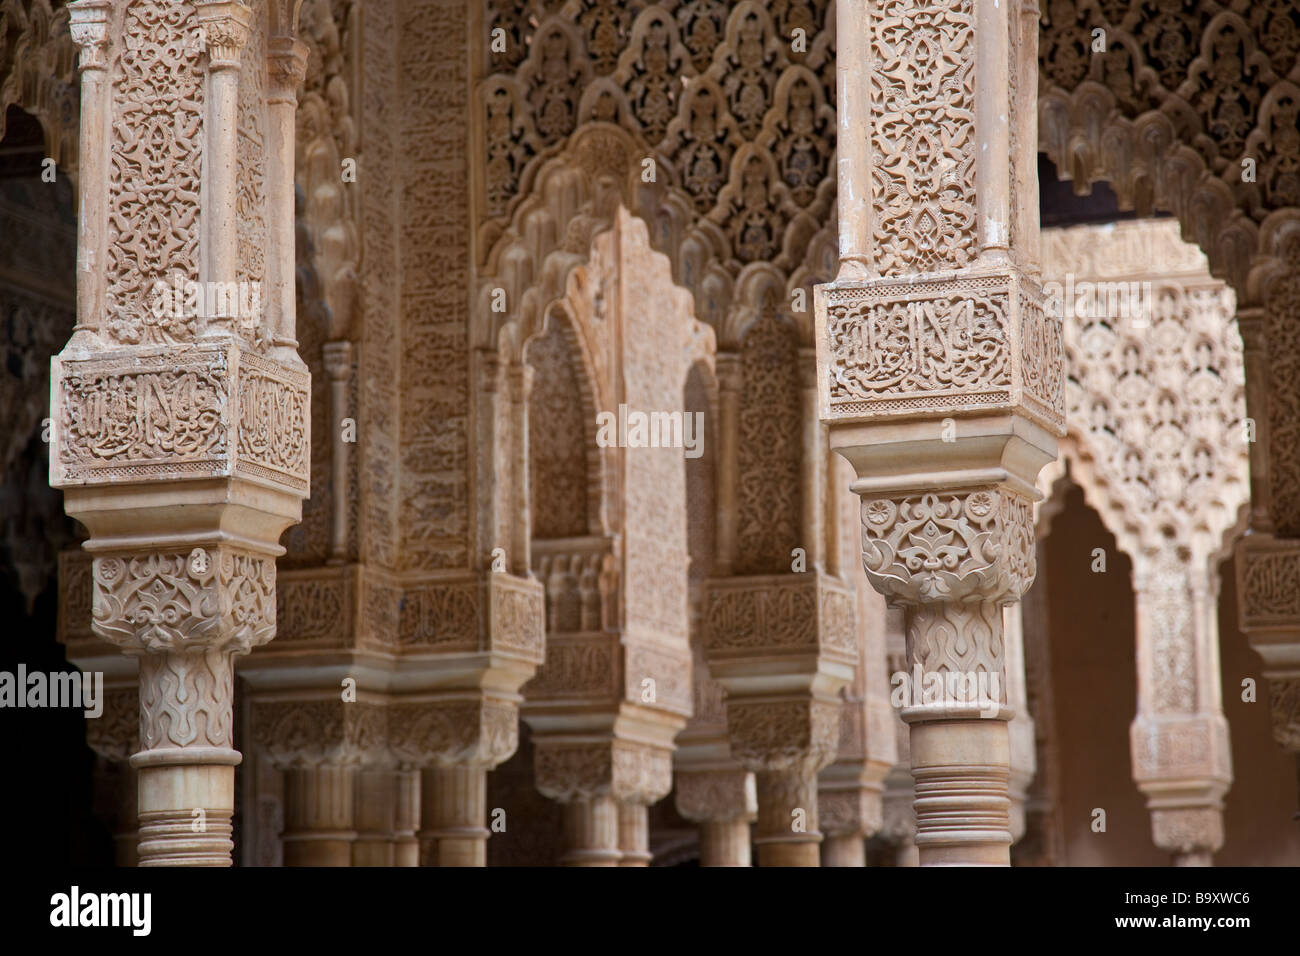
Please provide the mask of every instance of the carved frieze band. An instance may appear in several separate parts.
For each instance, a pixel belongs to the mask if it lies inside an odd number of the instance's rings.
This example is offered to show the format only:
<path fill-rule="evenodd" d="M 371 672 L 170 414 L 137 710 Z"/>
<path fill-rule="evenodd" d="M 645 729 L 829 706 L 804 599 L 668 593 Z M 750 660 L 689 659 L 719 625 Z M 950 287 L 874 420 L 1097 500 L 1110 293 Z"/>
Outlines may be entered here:
<path fill-rule="evenodd" d="M 379 574 L 368 574 L 361 579 L 361 643 L 392 650 L 418 652 L 475 652 L 486 649 L 537 665 L 544 659 L 545 631 L 545 594 L 540 582 L 501 573 L 409 585 Z"/>
<path fill-rule="evenodd" d="M 881 280 L 860 284 L 837 284 L 818 288 L 826 319 L 819 326 L 821 361 L 825 371 L 823 402 L 831 419 L 970 410 L 1020 409 L 1058 433 L 1064 427 L 1063 338 L 1061 321 L 1047 314 L 1040 289 L 1034 281 L 1014 272 L 908 282 Z"/>
<path fill-rule="evenodd" d="M 838 582 L 815 571 L 801 574 L 717 579 L 710 582 L 707 594 L 705 647 L 708 658 L 735 658 L 759 654 L 820 651 L 847 663 L 855 663 L 857 658 L 855 613 L 851 596 Z"/>
<path fill-rule="evenodd" d="M 1223 718 L 1207 716 L 1155 719 L 1139 716 L 1131 728 L 1134 777 L 1138 782 L 1203 780 L 1210 789 L 1217 783 L 1226 784 L 1232 777 L 1227 724 Z"/>
<path fill-rule="evenodd" d="M 1273 626 L 1291 626 L 1300 629 L 1300 541 L 1270 541 L 1268 547 L 1256 548 L 1246 546 L 1251 542 L 1247 538 L 1238 552 L 1237 567 L 1241 629 L 1248 630 Z"/>
<path fill-rule="evenodd" d="M 111 354 L 87 359 L 54 358 L 53 417 L 57 425 L 53 440 L 51 482 L 57 487 L 141 480 L 244 476 L 306 494 L 309 480 L 309 375 L 232 347 L 178 347 L 173 349 Z"/>

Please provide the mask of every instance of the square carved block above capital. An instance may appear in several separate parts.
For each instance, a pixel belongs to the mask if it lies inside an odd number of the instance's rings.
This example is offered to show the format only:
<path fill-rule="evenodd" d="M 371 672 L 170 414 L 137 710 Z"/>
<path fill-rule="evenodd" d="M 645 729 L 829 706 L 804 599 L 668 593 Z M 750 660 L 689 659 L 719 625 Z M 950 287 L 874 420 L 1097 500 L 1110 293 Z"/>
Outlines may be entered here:
<path fill-rule="evenodd" d="M 839 580 L 816 569 L 805 573 L 719 578 L 709 580 L 705 608 L 704 653 L 714 677 L 727 686 L 725 676 L 780 659 L 815 656 L 837 674 L 852 674 L 858 659 L 854 595 Z"/>
<path fill-rule="evenodd" d="M 1064 435 L 1063 339 L 1061 319 L 1048 315 L 1038 281 L 1013 269 L 990 272 L 967 271 L 907 277 L 835 282 L 815 288 L 820 416 L 827 424 L 906 420 L 930 421 L 956 416 L 1012 414 L 1032 420 L 1055 436 Z"/>
<path fill-rule="evenodd" d="M 60 488 L 237 477 L 302 499 L 308 496 L 310 454 L 309 373 L 244 350 L 236 343 L 117 350 L 83 357 L 55 356 L 52 366 L 50 482 Z"/>
<path fill-rule="evenodd" d="M 1300 540 L 1279 539 L 1266 534 L 1251 533 L 1238 541 L 1235 564 L 1240 628 L 1250 636 L 1252 644 L 1271 644 L 1275 635 L 1295 646 L 1295 664 L 1300 668 Z M 1268 663 L 1268 656 L 1260 647 L 1256 647 L 1265 657 Z"/>

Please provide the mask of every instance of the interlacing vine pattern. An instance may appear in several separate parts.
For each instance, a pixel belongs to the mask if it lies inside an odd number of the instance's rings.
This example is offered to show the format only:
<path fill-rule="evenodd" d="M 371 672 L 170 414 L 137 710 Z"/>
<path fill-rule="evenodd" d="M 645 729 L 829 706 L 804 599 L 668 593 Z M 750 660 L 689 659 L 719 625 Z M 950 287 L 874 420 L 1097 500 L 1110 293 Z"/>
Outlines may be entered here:
<path fill-rule="evenodd" d="M 126 18 L 119 30 L 133 39 L 119 46 L 112 71 L 117 106 L 112 117 L 107 307 L 109 315 L 106 330 L 111 340 L 123 344 L 157 344 L 193 341 L 195 316 L 150 307 L 150 292 L 157 281 L 172 285 L 175 275 L 194 282 L 199 276 L 200 180 L 203 161 L 201 53 L 192 31 L 196 16 L 191 2 L 144 1 L 115 7 L 113 16 Z"/>
<path fill-rule="evenodd" d="M 889 0 L 869 6 L 872 54 L 877 60 L 871 111 L 872 178 L 876 267 L 883 275 L 924 272 L 966 266 L 975 256 L 974 3 L 970 0 L 954 3 L 911 0 Z"/>

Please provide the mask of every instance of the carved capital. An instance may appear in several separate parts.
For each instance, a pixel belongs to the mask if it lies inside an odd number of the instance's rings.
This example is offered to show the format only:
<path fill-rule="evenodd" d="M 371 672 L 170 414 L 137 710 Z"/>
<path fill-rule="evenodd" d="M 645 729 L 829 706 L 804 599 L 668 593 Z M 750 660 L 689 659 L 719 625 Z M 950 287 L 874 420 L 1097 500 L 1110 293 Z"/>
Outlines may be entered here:
<path fill-rule="evenodd" d="M 1196 855 L 1214 853 L 1222 847 L 1224 839 L 1222 808 L 1172 808 L 1152 810 L 1152 832 L 1154 845 L 1169 853 L 1179 855 Z"/>
<path fill-rule="evenodd" d="M 621 740 L 574 744 L 538 739 L 536 745 L 534 771 L 538 790 L 547 797 L 562 802 L 608 795 L 618 801 L 647 806 L 663 798 L 672 788 L 671 749 Z"/>
<path fill-rule="evenodd" d="M 806 698 L 801 699 L 730 698 L 727 703 L 728 727 L 733 757 L 751 771 L 793 772 L 800 776 L 814 775 L 836 758 L 839 736 L 839 703 Z"/>
<path fill-rule="evenodd" d="M 514 753 L 518 745 L 518 706 L 512 701 L 486 697 L 478 700 L 452 699 L 413 703 L 392 703 L 388 708 L 388 748 L 400 766 L 406 768 L 473 766 L 488 769 L 498 766 Z"/>
<path fill-rule="evenodd" d="M 386 745 L 388 729 L 388 712 L 382 704 L 363 701 L 343 701 L 337 698 L 275 701 L 255 700 L 252 709 L 252 738 L 278 769 L 305 769 L 327 765 L 384 765 L 388 760 Z"/>
<path fill-rule="evenodd" d="M 883 807 L 880 787 L 828 788 L 822 785 L 818 792 L 818 820 L 821 831 L 828 836 L 868 836 L 879 831 L 883 824 Z"/>
<path fill-rule="evenodd" d="M 288 36 L 275 36 L 270 38 L 268 45 L 268 58 L 270 69 L 271 86 L 270 93 L 272 98 L 293 100 L 306 75 L 310 47 L 302 41 Z"/>
<path fill-rule="evenodd" d="M 110 40 L 108 34 L 108 24 L 112 5 L 110 0 L 77 0 L 68 4 L 70 36 L 79 48 L 79 68 L 84 70 L 105 68 Z"/>
<path fill-rule="evenodd" d="M 210 67 L 213 71 L 239 68 L 242 51 L 249 38 L 253 12 L 239 0 L 194 0 L 203 46 L 208 53 Z"/>
<path fill-rule="evenodd" d="M 676 810 L 684 817 L 698 823 L 753 819 L 757 811 L 756 794 L 752 775 L 744 769 L 693 771 L 678 769 L 675 775 Z"/>
<path fill-rule="evenodd" d="M 895 604 L 912 605 L 930 602 L 977 602 L 997 605 L 1016 601 L 1032 582 L 1036 570 L 1034 546 L 1032 500 L 1027 496 L 1005 488 L 990 487 L 954 492 L 863 498 L 861 509 L 863 536 L 863 566 L 872 585 Z"/>
<path fill-rule="evenodd" d="M 275 632 L 276 614 L 274 557 L 225 544 L 182 551 L 162 551 L 144 554 L 96 555 L 93 565 L 93 629 L 96 634 L 133 654 L 180 652 L 248 653 L 252 647 L 271 640 Z"/>

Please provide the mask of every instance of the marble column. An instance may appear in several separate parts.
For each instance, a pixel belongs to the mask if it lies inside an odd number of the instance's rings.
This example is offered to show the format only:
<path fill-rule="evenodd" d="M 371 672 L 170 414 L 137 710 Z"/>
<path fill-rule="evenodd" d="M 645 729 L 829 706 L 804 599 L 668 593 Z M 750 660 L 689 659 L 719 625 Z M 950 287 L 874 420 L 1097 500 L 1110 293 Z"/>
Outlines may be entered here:
<path fill-rule="evenodd" d="M 916 692 L 901 713 L 908 726 L 921 865 L 1009 865 L 1010 743 L 1002 610 L 1028 588 L 1034 574 L 1032 503 L 1038 496 L 1033 481 L 1064 433 L 1061 321 L 1046 311 L 1039 281 L 1034 95 L 1037 70 L 1037 5 L 1016 0 L 998 5 L 949 0 L 923 10 L 901 0 L 870 4 L 840 0 L 837 9 L 840 130 L 845 139 L 867 141 L 839 159 L 840 270 L 834 281 L 815 289 L 820 414 L 831 430 L 830 443 L 856 470 L 851 489 L 860 496 L 864 566 L 872 585 L 906 613 L 908 672 L 944 688 L 936 698 Z"/>
<path fill-rule="evenodd" d="M 293 23 L 279 4 L 253 9 L 233 0 L 198 0 L 176 17 L 156 6 L 81 0 L 68 6 L 83 67 L 80 252 L 77 331 L 52 364 L 50 482 L 64 491 L 65 509 L 89 530 L 94 632 L 139 659 L 140 751 L 130 758 L 138 778 L 140 865 L 231 865 L 235 751 L 232 734 L 233 658 L 273 639 L 276 625 L 275 579 L 280 534 L 299 519 L 309 487 L 309 380 L 300 360 L 272 349 L 284 319 L 265 308 L 260 285 L 293 266 L 294 249 L 266 227 L 276 213 L 268 199 L 293 187 L 280 181 L 293 166 L 291 137 L 265 141 L 254 134 L 251 154 L 239 149 L 241 132 L 268 127 L 271 94 L 300 82 L 302 62 L 268 82 L 271 40 L 291 38 Z M 145 241 L 161 231 L 169 237 L 163 244 Z M 249 197 L 235 210 L 241 188 Z"/>

